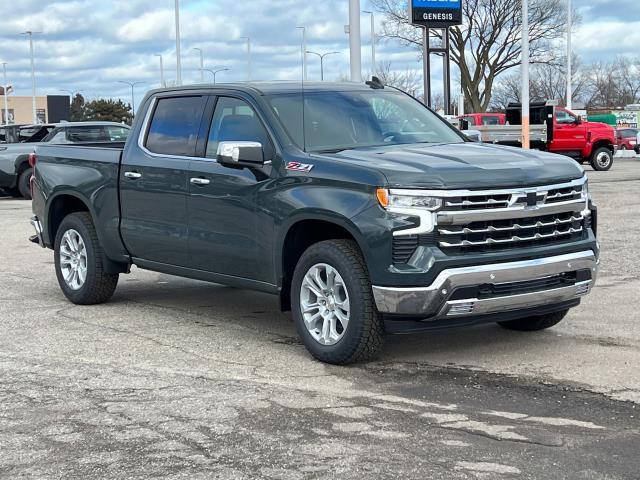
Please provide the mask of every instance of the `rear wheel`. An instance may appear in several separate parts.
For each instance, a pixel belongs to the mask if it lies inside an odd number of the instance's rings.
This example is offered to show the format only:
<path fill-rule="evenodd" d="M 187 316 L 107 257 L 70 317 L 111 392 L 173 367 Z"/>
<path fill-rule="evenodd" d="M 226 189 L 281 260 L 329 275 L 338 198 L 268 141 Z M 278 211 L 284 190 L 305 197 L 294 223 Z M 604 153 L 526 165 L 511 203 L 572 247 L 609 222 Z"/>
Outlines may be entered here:
<path fill-rule="evenodd" d="M 91 305 L 105 302 L 111 298 L 117 286 L 119 275 L 106 273 L 103 264 L 104 253 L 99 243 L 93 223 L 89 214 L 84 211 L 66 216 L 60 226 L 57 233 L 54 246 L 56 275 L 60 286 L 64 294 L 71 302 L 81 305 Z"/>
<path fill-rule="evenodd" d="M 600 147 L 593 152 L 590 161 L 591 165 L 594 170 L 601 171 L 607 171 L 612 167 L 613 163 L 613 152 L 609 148 L 605 147 Z"/>
<path fill-rule="evenodd" d="M 530 317 L 517 320 L 502 322 L 498 322 L 499 325 L 505 329 L 521 331 L 537 331 L 550 328 L 562 321 L 567 314 L 569 310 L 565 310 L 544 315 Z"/>
<path fill-rule="evenodd" d="M 292 284 L 291 300 L 294 320 L 299 335 L 309 352 L 318 360 L 334 364 L 346 364 L 366 360 L 375 356 L 382 346 L 384 332 L 382 319 L 375 306 L 369 275 L 362 255 L 356 243 L 350 240 L 332 240 L 316 243 L 303 253 L 295 269 Z"/>
<path fill-rule="evenodd" d="M 33 173 L 33 168 L 28 168 L 19 175 L 17 187 L 19 191 L 21 196 L 26 199 L 31 199 L 31 195 L 30 180 Z"/>

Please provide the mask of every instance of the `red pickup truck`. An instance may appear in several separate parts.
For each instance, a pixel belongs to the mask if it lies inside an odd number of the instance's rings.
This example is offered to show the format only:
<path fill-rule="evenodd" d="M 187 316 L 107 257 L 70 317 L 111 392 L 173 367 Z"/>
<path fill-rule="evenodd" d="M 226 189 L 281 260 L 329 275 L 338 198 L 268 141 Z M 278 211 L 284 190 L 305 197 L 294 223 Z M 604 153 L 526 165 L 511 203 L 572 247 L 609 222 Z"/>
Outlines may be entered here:
<path fill-rule="evenodd" d="M 549 105 L 545 103 L 533 103 L 530 108 L 530 119 L 532 125 L 546 125 L 547 129 L 546 141 L 532 147 L 572 157 L 581 163 L 589 162 L 594 169 L 600 171 L 608 170 L 612 167 L 617 146 L 617 136 L 614 128 L 609 125 L 602 123 L 584 121 L 578 116 L 566 108 Z M 510 104 L 506 111 L 506 120 L 508 125 L 521 125 L 521 104 Z"/>
<path fill-rule="evenodd" d="M 490 125 L 505 125 L 506 121 L 506 117 L 504 113 L 484 113 L 474 113 L 466 114 L 460 117 L 459 116 L 459 120 L 467 122 L 468 126 L 473 127 L 473 126 Z"/>

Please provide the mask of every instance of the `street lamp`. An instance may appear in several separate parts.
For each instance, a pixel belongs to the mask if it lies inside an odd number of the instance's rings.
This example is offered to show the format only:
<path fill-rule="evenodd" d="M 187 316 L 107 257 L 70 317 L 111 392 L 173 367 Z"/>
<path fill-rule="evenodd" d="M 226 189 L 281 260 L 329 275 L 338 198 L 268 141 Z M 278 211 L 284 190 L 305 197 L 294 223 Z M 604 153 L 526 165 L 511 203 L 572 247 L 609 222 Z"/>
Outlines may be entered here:
<path fill-rule="evenodd" d="M 530 58 L 529 21 L 529 13 L 528 0 L 522 0 L 522 45 L 521 49 L 522 53 L 522 94 L 521 92 L 522 106 L 521 120 L 522 128 L 522 149 L 530 149 L 530 96 L 529 73 Z"/>
<path fill-rule="evenodd" d="M 135 116 L 135 99 L 134 88 L 137 84 L 138 85 L 146 83 L 144 81 L 132 82 L 124 81 L 120 80 L 117 82 L 122 83 L 128 85 L 131 87 L 132 110 L 132 112 Z"/>
<path fill-rule="evenodd" d="M 203 69 L 203 71 L 206 71 L 212 74 L 213 76 L 213 83 L 216 84 L 216 75 L 221 72 L 226 71 L 230 71 L 230 69 L 228 68 L 223 68 L 225 67 L 214 70 L 208 69 Z"/>
<path fill-rule="evenodd" d="M 26 31 L 21 33 L 24 35 L 28 35 L 29 39 L 30 47 L 31 71 L 32 89 L 32 109 L 33 123 L 37 124 L 36 98 L 36 89 L 35 70 L 34 59 L 33 36 L 35 34 L 39 34 L 43 32 Z"/>
<path fill-rule="evenodd" d="M 181 65 L 181 50 L 180 27 L 180 22 L 179 13 L 180 9 L 179 4 L 179 0 L 175 0 L 175 19 L 176 41 L 176 67 L 177 73 L 176 82 L 177 86 L 182 86 Z"/>
<path fill-rule="evenodd" d="M 250 37 L 240 37 L 240 39 L 242 39 L 246 40 L 247 44 L 247 81 L 251 82 L 252 78 L 252 68 L 251 47 L 251 42 Z"/>
<path fill-rule="evenodd" d="M 375 22 L 374 11 L 363 11 L 363 13 L 370 14 L 371 20 L 371 49 L 372 61 L 371 59 L 372 65 L 372 75 L 375 76 L 376 74 L 376 45 Z"/>
<path fill-rule="evenodd" d="M 306 27 L 302 26 L 299 26 L 295 28 L 302 30 L 302 43 L 301 50 L 302 56 L 303 78 L 304 81 L 307 81 L 307 48 L 306 31 Z"/>
<path fill-rule="evenodd" d="M 316 52 L 312 51 L 308 51 L 305 53 L 317 55 L 320 59 L 321 73 L 321 81 L 324 81 L 324 57 L 328 56 L 329 55 L 341 53 L 336 51 L 332 52 L 323 53 L 323 54 Z"/>
<path fill-rule="evenodd" d="M 160 75 L 161 87 L 166 87 L 166 83 L 164 78 L 164 74 L 163 55 L 161 54 L 154 54 L 154 56 L 159 57 L 160 69 Z"/>
<path fill-rule="evenodd" d="M 567 93 L 566 106 L 568 110 L 572 110 L 572 98 L 573 94 L 572 81 L 572 16 L 572 0 L 567 0 L 568 15 L 567 22 Z"/>
<path fill-rule="evenodd" d="M 204 82 L 204 56 L 203 51 L 201 48 L 195 47 L 192 49 L 199 52 L 200 60 L 200 68 L 201 84 L 205 83 Z"/>
<path fill-rule="evenodd" d="M 4 122 L 7 126 L 9 124 L 8 111 L 8 92 L 7 73 L 6 68 L 7 62 L 2 62 L 3 70 L 3 85 L 4 107 Z"/>

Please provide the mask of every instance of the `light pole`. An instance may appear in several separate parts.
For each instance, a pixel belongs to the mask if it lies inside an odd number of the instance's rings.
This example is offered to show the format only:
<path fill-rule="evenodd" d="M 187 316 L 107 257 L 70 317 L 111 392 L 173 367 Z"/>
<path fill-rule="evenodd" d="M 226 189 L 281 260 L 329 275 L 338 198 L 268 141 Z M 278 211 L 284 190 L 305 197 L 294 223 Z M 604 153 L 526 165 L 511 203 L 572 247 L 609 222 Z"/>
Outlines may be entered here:
<path fill-rule="evenodd" d="M 176 82 L 177 86 L 182 85 L 181 64 L 181 50 L 180 27 L 180 20 L 179 13 L 180 9 L 179 4 L 179 0 L 175 0 L 175 19 L 176 41 L 176 69 L 177 73 Z"/>
<path fill-rule="evenodd" d="M 247 44 L 247 80 L 250 82 L 252 79 L 252 68 L 251 47 L 251 42 L 250 37 L 240 37 L 240 39 L 242 39 L 246 40 Z"/>
<path fill-rule="evenodd" d="M 324 57 L 328 56 L 329 55 L 341 53 L 336 51 L 333 52 L 329 52 L 321 54 L 317 52 L 311 51 L 307 51 L 306 53 L 315 55 L 319 57 L 320 58 L 321 76 L 321 81 L 324 81 Z"/>
<path fill-rule="evenodd" d="M 28 35 L 29 39 L 30 47 L 31 70 L 32 90 L 32 109 L 33 123 L 37 124 L 36 98 L 36 89 L 35 70 L 34 59 L 33 36 L 35 34 L 43 33 L 41 32 L 26 31 L 21 34 Z"/>
<path fill-rule="evenodd" d="M 154 56 L 159 57 L 160 69 L 160 77 L 161 87 L 165 88 L 166 86 L 164 75 L 163 55 L 161 54 L 154 54 Z"/>
<path fill-rule="evenodd" d="M 350 79 L 354 82 L 361 82 L 362 78 L 361 59 L 360 14 L 360 0 L 349 0 L 349 32 L 350 54 Z"/>
<path fill-rule="evenodd" d="M 8 110 L 8 92 L 7 73 L 6 68 L 7 62 L 2 62 L 3 68 L 3 84 L 4 106 L 4 124 L 9 125 Z"/>
<path fill-rule="evenodd" d="M 572 87 L 572 0 L 567 0 L 568 5 L 567 32 L 567 93 L 566 106 L 568 110 L 572 110 L 572 94 L 573 96 Z"/>
<path fill-rule="evenodd" d="M 530 148 L 530 102 L 529 69 L 530 56 L 529 43 L 529 19 L 528 0 L 522 0 L 522 88 L 522 110 L 521 119 L 523 135 L 522 138 L 522 146 L 525 150 Z"/>
<path fill-rule="evenodd" d="M 144 81 L 132 82 L 124 81 L 120 80 L 117 82 L 122 83 L 128 85 L 131 87 L 132 110 L 132 112 L 135 117 L 135 99 L 134 88 L 137 84 L 138 85 L 146 83 Z"/>
<path fill-rule="evenodd" d="M 371 53 L 372 71 L 372 75 L 375 76 L 376 74 L 376 43 L 375 22 L 374 11 L 363 11 L 363 13 L 370 14 L 371 20 Z"/>
<path fill-rule="evenodd" d="M 306 26 L 299 26 L 295 28 L 302 30 L 302 44 L 301 48 L 303 69 L 303 80 L 307 82 L 307 47 L 306 30 Z"/>
<path fill-rule="evenodd" d="M 201 84 L 204 84 L 204 56 L 203 51 L 201 48 L 195 47 L 192 49 L 195 50 L 199 52 L 200 62 L 200 70 Z"/>
<path fill-rule="evenodd" d="M 213 76 L 213 83 L 216 84 L 216 75 L 221 72 L 228 71 L 231 69 L 223 67 L 215 70 L 207 69 L 203 69 L 203 71 L 206 71 L 212 74 Z"/>

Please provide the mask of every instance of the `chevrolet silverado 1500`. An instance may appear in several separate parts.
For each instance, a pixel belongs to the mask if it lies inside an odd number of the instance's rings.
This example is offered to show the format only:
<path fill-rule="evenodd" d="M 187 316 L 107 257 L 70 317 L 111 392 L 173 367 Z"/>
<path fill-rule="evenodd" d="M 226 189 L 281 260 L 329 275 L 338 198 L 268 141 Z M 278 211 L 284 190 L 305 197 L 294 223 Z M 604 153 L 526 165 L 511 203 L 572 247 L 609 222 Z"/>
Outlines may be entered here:
<path fill-rule="evenodd" d="M 366 85 L 273 83 L 182 87 L 151 91 L 144 100 L 125 145 L 106 148 L 78 146 L 38 146 L 33 184 L 34 241 L 54 250 L 55 268 L 62 293 L 75 304 L 94 304 L 106 301 L 114 294 L 119 275 L 129 271 L 130 266 L 186 277 L 259 290 L 279 295 L 282 310 L 290 310 L 302 341 L 315 358 L 339 365 L 369 358 L 378 351 L 386 333 L 412 332 L 489 322 L 520 331 L 546 329 L 556 324 L 589 292 L 596 280 L 599 250 L 596 238 L 596 213 L 582 166 L 566 157 L 543 152 L 474 143 L 412 97 L 374 81 Z"/>

